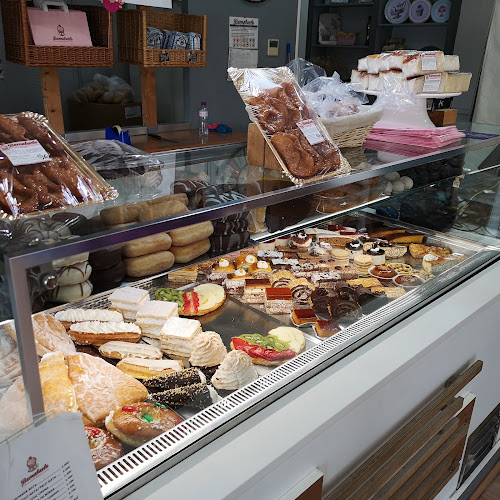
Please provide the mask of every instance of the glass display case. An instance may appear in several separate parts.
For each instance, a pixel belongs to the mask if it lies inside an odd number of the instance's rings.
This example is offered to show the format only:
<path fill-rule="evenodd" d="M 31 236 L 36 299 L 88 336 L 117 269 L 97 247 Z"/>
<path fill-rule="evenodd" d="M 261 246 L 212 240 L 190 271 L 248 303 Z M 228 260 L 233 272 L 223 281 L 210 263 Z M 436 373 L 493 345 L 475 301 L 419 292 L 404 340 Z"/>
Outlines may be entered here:
<path fill-rule="evenodd" d="M 183 422 L 139 447 L 125 446 L 123 456 L 96 472 L 104 498 L 122 498 L 300 385 L 490 265 L 499 260 L 500 184 L 498 155 L 500 136 L 481 140 L 469 138 L 448 147 L 424 153 L 399 146 L 371 143 L 369 148 L 350 148 L 344 152 L 353 169 L 350 174 L 303 186 L 293 185 L 282 173 L 246 164 L 245 143 L 156 154 L 161 165 L 149 171 L 130 171 L 105 178 L 119 193 L 118 199 L 89 207 L 73 208 L 70 213 L 51 214 L 50 220 L 60 225 L 33 230 L 29 223 L 3 221 L 0 246 L 4 255 L 0 341 L 0 397 L 0 442 L 13 436 L 45 412 L 38 362 L 43 353 L 29 313 L 41 311 L 50 316 L 67 309 L 110 309 L 109 295 L 121 284 L 147 291 L 152 300 L 159 289 L 178 289 L 189 292 L 197 284 L 210 281 L 210 274 L 222 255 L 230 262 L 240 256 L 266 252 L 266 243 L 299 232 L 324 243 L 327 254 L 307 254 L 300 246 L 293 249 L 305 275 L 294 274 L 317 290 L 325 272 L 353 290 L 360 285 L 367 297 L 381 293 L 385 298 L 365 308 L 360 290 L 341 304 L 341 310 L 349 302 L 348 311 L 341 314 L 333 332 L 328 330 L 334 306 L 326 307 L 330 318 L 318 316 L 299 325 L 291 310 L 311 310 L 310 293 L 302 304 L 300 294 L 292 296 L 293 307 L 283 314 L 267 309 L 264 301 L 254 304 L 227 289 L 224 304 L 212 312 L 198 318 L 204 331 L 217 331 L 227 350 L 240 334 L 258 333 L 263 335 L 280 326 L 298 326 L 306 340 L 303 350 L 277 366 L 256 366 L 258 378 L 238 389 L 213 394 L 200 405 L 173 406 Z M 59 305 L 54 302 L 55 292 L 62 285 L 57 263 L 81 262 L 71 257 L 105 250 L 112 251 L 134 240 L 209 221 L 216 223 L 234 222 L 241 213 L 248 218 L 252 232 L 234 242 L 227 233 L 211 239 L 208 252 L 161 272 L 150 271 L 150 276 L 98 282 L 97 292 Z M 350 280 L 377 279 L 371 264 L 369 272 L 357 272 L 356 261 L 328 263 L 332 248 L 344 249 L 342 236 L 346 242 L 361 238 L 363 244 L 377 244 L 389 235 L 410 235 L 423 253 L 387 257 L 394 269 L 410 269 L 415 282 L 396 283 L 393 279 L 402 272 L 377 280 L 382 290 L 371 290 L 366 281 L 350 284 Z M 15 380 L 26 390 L 18 392 L 16 404 L 25 408 L 20 419 L 9 419 L 2 402 Z M 422 258 L 432 248 L 445 249 L 453 264 L 426 273 Z M 272 254 L 261 253 L 257 259 L 267 259 L 271 271 L 292 271 L 282 254 L 274 264 Z M 187 195 L 188 208 L 169 214 L 172 198 L 162 199 L 174 193 Z M 181 285 L 170 277 L 173 272 L 196 266 L 196 275 Z M 200 188 L 213 190 L 212 202 L 194 192 Z M 99 355 L 88 346 L 76 346 L 76 351 Z M 143 337 L 140 341 L 160 348 L 162 344 Z M 409 247 L 412 238 L 391 245 Z M 5 331 L 14 331 L 17 347 Z M 346 275 L 346 268 L 356 268 L 356 275 Z M 318 329 L 318 321 L 324 321 L 324 335 Z M 148 212 L 146 216 L 136 215 L 140 210 Z M 310 270 L 318 272 L 314 282 Z M 309 270 L 304 262 L 315 265 Z"/>

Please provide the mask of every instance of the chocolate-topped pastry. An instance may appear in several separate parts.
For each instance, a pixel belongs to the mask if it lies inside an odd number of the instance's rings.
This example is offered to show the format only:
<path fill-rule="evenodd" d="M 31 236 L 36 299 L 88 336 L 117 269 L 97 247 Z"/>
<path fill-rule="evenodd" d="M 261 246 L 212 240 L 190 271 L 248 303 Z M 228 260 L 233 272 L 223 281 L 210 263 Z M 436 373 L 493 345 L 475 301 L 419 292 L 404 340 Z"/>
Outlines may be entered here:
<path fill-rule="evenodd" d="M 210 405 L 218 399 L 218 395 L 214 389 L 206 384 L 202 383 L 197 383 L 186 386 L 184 386 L 173 389 L 168 389 L 164 391 L 151 394 L 151 399 L 155 402 L 173 407 L 187 406 L 199 409 L 202 409 Z"/>
<path fill-rule="evenodd" d="M 241 219 L 241 220 L 221 222 L 222 221 L 213 221 L 214 230 L 213 234 L 217 236 L 220 235 L 224 236 L 230 234 L 234 232 L 238 232 L 247 231 L 249 227 L 249 223 L 247 219 Z"/>
<path fill-rule="evenodd" d="M 328 309 L 332 320 L 343 322 L 354 322 L 358 320 L 362 317 L 362 310 L 359 304 L 352 300 L 344 300 L 340 298 L 332 298 L 328 305 Z"/>
<path fill-rule="evenodd" d="M 288 243 L 290 248 L 295 249 L 306 249 L 312 246 L 312 236 L 301 232 L 297 234 L 292 236 Z"/>
<path fill-rule="evenodd" d="M 92 252 L 89 255 L 89 262 L 92 267 L 93 271 L 98 271 L 116 266 L 122 259 L 122 254 L 123 246 L 115 246 L 104 249 Z"/>
<path fill-rule="evenodd" d="M 65 211 L 53 214 L 51 218 L 52 220 L 63 224 L 70 229 L 71 233 L 77 235 L 90 234 L 88 219 L 84 216 L 77 213 Z M 93 228 L 95 233 L 98 230 L 104 230 L 104 225 L 102 228 Z"/>
<path fill-rule="evenodd" d="M 330 293 L 327 289 L 323 288 L 318 288 L 312 292 L 311 297 L 312 305 L 312 309 L 319 319 L 330 319 L 330 317 L 328 309 L 328 305 L 330 301 L 331 297 Z"/>
<path fill-rule="evenodd" d="M 349 251 L 350 253 L 350 258 L 352 259 L 357 255 L 361 255 L 363 252 L 363 247 L 362 243 L 358 240 L 354 240 L 345 244 L 345 249 Z"/>
<path fill-rule="evenodd" d="M 362 286 L 355 288 L 354 297 L 355 301 L 359 303 L 362 309 L 364 314 L 369 314 L 388 303 L 387 295 L 383 292 L 376 293 Z"/>
<path fill-rule="evenodd" d="M 377 243 L 373 243 L 371 248 L 367 250 L 366 254 L 372 257 L 372 264 L 375 265 L 381 265 L 385 263 L 385 252 Z"/>
<path fill-rule="evenodd" d="M 220 186 L 210 185 L 196 191 L 201 194 L 201 206 L 205 208 L 211 207 L 230 202 L 239 201 L 246 199 L 246 196 L 241 194 L 238 192 L 233 190 L 225 191 Z M 221 222 L 235 221 L 247 218 L 249 211 L 244 212 L 223 217 L 217 220 Z"/>
<path fill-rule="evenodd" d="M 109 268 L 96 271 L 94 269 L 90 276 L 90 280 L 94 286 L 95 293 L 117 287 L 124 279 L 126 272 L 126 267 L 124 261 L 121 260 L 113 266 Z"/>
<path fill-rule="evenodd" d="M 344 281 L 337 281 L 339 282 L 335 283 L 334 288 L 335 295 L 339 298 L 343 300 L 349 300 L 353 298 L 354 290 L 351 286 L 350 286 Z"/>

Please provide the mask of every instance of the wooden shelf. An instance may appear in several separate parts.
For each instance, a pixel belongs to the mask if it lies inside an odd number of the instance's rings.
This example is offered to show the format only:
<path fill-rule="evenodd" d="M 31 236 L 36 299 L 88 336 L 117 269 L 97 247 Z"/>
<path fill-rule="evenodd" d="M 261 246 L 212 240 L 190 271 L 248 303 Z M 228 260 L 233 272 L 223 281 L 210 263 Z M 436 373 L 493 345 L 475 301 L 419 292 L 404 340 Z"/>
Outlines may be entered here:
<path fill-rule="evenodd" d="M 409 22 L 409 23 L 405 22 L 400 24 L 384 23 L 379 24 L 376 26 L 383 27 L 393 27 L 391 28 L 400 27 L 434 27 L 444 27 L 448 26 L 448 23 L 437 23 L 433 22 L 427 23 L 413 23 Z"/>
<path fill-rule="evenodd" d="M 356 7 L 373 6 L 373 3 L 330 3 L 326 4 L 318 4 L 314 5 L 314 8 L 335 7 Z"/>
<path fill-rule="evenodd" d="M 364 49 L 368 50 L 371 48 L 367 45 L 329 45 L 321 44 L 317 43 L 319 44 L 311 44 L 312 47 L 327 48 L 332 49 L 330 48 L 351 49 Z"/>

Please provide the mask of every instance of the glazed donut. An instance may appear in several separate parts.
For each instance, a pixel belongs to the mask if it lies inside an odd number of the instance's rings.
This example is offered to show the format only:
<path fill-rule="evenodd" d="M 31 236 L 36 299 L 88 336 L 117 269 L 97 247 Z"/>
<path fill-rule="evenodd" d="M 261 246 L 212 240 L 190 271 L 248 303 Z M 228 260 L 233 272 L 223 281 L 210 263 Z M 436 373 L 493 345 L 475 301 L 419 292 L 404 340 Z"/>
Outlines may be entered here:
<path fill-rule="evenodd" d="M 110 464 L 122 456 L 123 452 L 123 448 L 120 442 L 114 438 L 112 434 L 102 429 L 94 427 L 85 427 L 87 438 L 95 468 L 98 470 Z"/>
<path fill-rule="evenodd" d="M 105 422 L 106 428 L 110 432 L 122 442 L 128 445 L 136 447 L 140 446 L 170 429 L 182 422 L 182 418 L 171 410 L 161 408 L 159 405 L 151 403 L 138 403 L 130 406 L 124 406 L 111 412 Z"/>

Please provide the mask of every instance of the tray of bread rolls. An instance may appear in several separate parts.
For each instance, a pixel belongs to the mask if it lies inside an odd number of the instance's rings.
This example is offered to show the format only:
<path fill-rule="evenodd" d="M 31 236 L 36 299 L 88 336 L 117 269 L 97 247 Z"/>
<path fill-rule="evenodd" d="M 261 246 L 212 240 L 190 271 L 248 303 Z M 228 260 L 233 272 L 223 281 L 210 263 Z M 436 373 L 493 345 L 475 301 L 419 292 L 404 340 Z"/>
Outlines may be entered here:
<path fill-rule="evenodd" d="M 119 193 L 111 186 L 84 160 L 68 144 L 52 127 L 44 116 L 33 112 L 24 112 L 16 115 L 0 115 L 0 217 L 11 219 L 59 210 L 63 208 L 94 204 L 117 198 Z"/>

